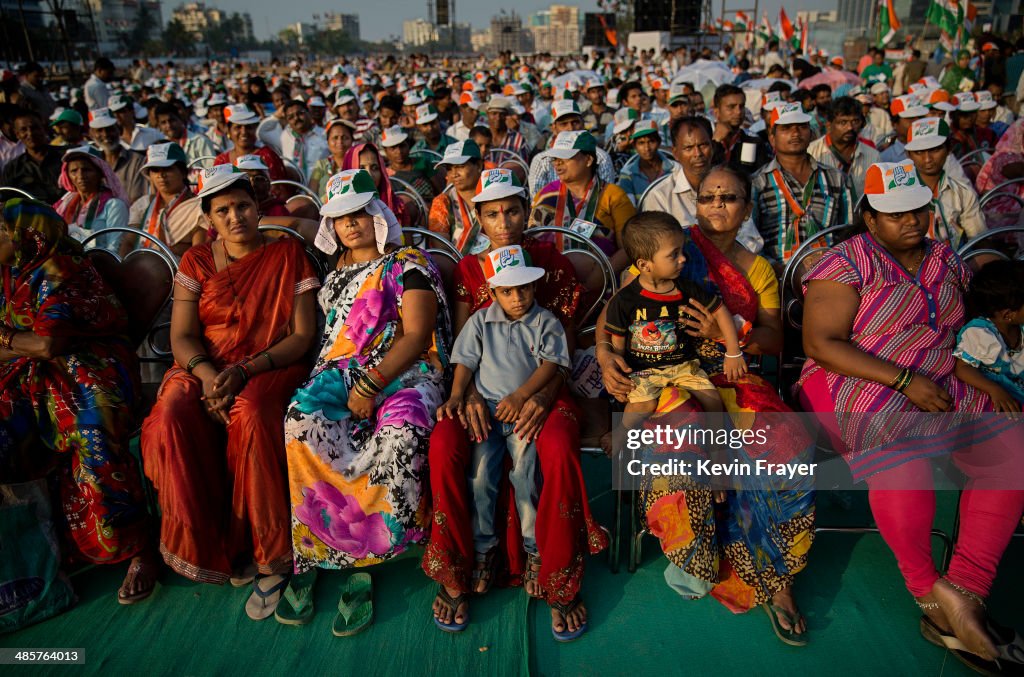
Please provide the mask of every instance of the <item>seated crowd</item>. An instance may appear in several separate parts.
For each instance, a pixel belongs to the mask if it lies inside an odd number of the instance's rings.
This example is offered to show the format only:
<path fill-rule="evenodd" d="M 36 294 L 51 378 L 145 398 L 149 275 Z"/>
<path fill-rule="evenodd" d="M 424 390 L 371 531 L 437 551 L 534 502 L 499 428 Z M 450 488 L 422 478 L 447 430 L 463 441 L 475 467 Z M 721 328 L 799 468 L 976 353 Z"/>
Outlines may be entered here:
<path fill-rule="evenodd" d="M 117 600 L 134 604 L 152 595 L 162 564 L 192 581 L 250 587 L 246 615 L 295 625 L 310 622 L 318 570 L 352 568 L 332 631 L 353 635 L 372 623 L 372 579 L 364 570 L 422 545 L 422 571 L 438 585 L 432 617 L 441 631 L 461 632 L 471 620 L 472 599 L 498 585 L 517 585 L 550 607 L 552 636 L 560 642 L 579 638 L 589 627 L 582 586 L 586 556 L 607 548 L 609 535 L 592 517 L 580 460 L 586 404 L 573 381 L 578 358 L 593 355 L 608 399 L 620 403 L 629 426 L 651 415 L 724 412 L 749 429 L 773 414 L 815 411 L 856 482 L 866 482 L 873 516 L 922 615 L 922 634 L 993 674 L 1021 674 L 1024 639 L 989 618 L 985 606 L 1000 560 L 1024 513 L 1024 425 L 1024 263 L 989 254 L 967 266 L 956 251 L 991 228 L 1018 223 L 1021 211 L 995 201 L 984 211 L 978 194 L 1024 172 L 1024 119 L 997 129 L 978 120 L 991 101 L 987 91 L 949 94 L 926 77 L 891 102 L 884 83 L 843 96 L 802 94 L 781 80 L 754 95 L 730 83 L 715 88 L 708 109 L 694 87 L 660 78 L 573 81 L 559 96 L 528 67 L 506 76 L 354 80 L 336 88 L 230 80 L 206 91 L 201 103 L 173 96 L 154 102 L 150 85 L 112 95 L 84 118 L 71 107 L 58 115 L 62 145 L 54 145 L 41 114 L 29 108 L 3 108 L 4 132 L 24 146 L 3 168 L 1 185 L 30 194 L 4 202 L 0 230 L 0 480 L 18 481 L 54 472 L 75 559 L 101 564 L 130 563 Z M 810 556 L 815 530 L 815 485 L 810 476 L 779 490 L 710 487 L 681 480 L 641 488 L 640 501 L 649 531 L 662 542 L 668 587 L 690 600 L 710 594 L 735 613 L 762 607 L 780 641 L 802 647 L 810 636 L 793 587 Z M 173 359 L 147 412 L 125 308 L 86 253 L 103 248 L 122 255 L 162 244 L 175 262 L 169 336 Z M 857 415 L 899 413 L 1002 414 L 952 420 L 935 438 L 989 437 L 998 451 L 980 457 L 963 444 L 950 456 L 967 481 L 959 505 L 960 530 L 947 570 L 936 568 L 929 540 L 935 515 L 934 448 L 912 423 L 880 431 Z M 774 463 L 813 459 L 816 435 L 785 416 L 769 433 Z M 780 276 L 812 240 L 816 255 L 801 261 L 802 332 L 784 322 Z M 784 350 L 806 357 L 795 384 L 768 383 L 756 365 Z M 145 482 L 155 488 L 159 519 L 145 508 Z M 128 442 L 139 425 L 143 477 Z M 980 163 L 959 160 L 981 147 L 991 151 Z"/>

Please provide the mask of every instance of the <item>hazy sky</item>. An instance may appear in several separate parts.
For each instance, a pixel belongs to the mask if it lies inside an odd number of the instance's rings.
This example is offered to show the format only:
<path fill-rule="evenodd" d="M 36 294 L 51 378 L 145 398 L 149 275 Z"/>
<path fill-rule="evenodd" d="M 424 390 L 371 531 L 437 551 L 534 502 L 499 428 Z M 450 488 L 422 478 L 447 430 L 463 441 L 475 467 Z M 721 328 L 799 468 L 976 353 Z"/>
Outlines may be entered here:
<path fill-rule="evenodd" d="M 267 38 L 289 23 L 300 21 L 311 22 L 313 14 L 328 11 L 359 14 L 362 38 L 368 40 L 380 40 L 392 35 L 401 36 L 403 20 L 427 17 L 427 0 L 379 0 L 369 3 L 346 0 L 334 3 L 327 0 L 291 0 L 285 3 L 278 0 L 207 0 L 207 4 L 229 11 L 249 11 L 252 16 L 255 33 L 261 38 Z M 455 12 L 457 21 L 471 23 L 475 29 L 486 27 L 491 17 L 501 9 L 514 7 L 524 16 L 553 4 L 550 0 L 521 0 L 511 3 L 482 0 L 456 0 Z M 767 11 L 774 22 L 780 4 L 788 5 L 787 12 L 791 17 L 806 3 L 802 0 L 764 0 L 758 4 L 761 11 Z M 753 8 L 753 1 L 731 0 L 726 18 L 731 18 L 735 9 Z M 577 4 L 582 11 L 596 11 L 597 0 L 564 1 L 560 4 Z M 815 10 L 835 7 L 835 0 L 824 0 L 815 4 Z M 714 17 L 718 15 L 722 0 L 714 0 Z M 165 4 L 165 14 L 169 16 L 169 5 Z"/>

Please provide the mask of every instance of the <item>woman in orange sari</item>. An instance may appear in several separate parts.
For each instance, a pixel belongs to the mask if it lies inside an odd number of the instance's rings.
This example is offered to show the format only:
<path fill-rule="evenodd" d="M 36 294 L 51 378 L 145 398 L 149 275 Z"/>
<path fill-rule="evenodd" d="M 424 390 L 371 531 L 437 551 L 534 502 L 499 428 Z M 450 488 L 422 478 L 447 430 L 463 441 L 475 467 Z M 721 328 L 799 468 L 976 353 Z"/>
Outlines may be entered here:
<path fill-rule="evenodd" d="M 273 615 L 292 568 L 291 541 L 283 424 L 288 399 L 308 374 L 307 356 L 316 335 L 314 292 L 320 285 L 300 243 L 290 238 L 269 241 L 260 232 L 256 199 L 247 175 L 231 165 L 221 165 L 202 171 L 199 194 L 204 214 L 219 238 L 192 248 L 184 255 L 175 282 L 171 343 L 176 363 L 164 379 L 158 399 L 142 430 L 142 449 L 146 472 L 158 491 L 162 517 L 160 551 L 170 568 L 192 580 L 219 584 L 231 578 L 233 585 L 246 585 L 256 571 L 246 613 L 257 621 Z"/>

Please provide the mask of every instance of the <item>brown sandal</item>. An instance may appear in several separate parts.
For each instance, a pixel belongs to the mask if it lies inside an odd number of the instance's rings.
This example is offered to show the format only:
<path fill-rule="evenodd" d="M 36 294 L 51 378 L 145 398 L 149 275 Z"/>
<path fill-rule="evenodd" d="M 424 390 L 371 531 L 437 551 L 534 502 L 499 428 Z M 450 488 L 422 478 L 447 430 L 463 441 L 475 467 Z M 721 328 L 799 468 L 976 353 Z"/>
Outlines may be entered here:
<path fill-rule="evenodd" d="M 543 597 L 543 592 L 539 583 L 539 575 L 541 568 L 541 563 L 540 556 L 536 554 L 527 553 L 527 566 L 523 576 L 524 582 L 524 591 L 527 583 L 532 583 L 536 584 L 536 594 L 527 593 L 531 598 L 539 599 Z"/>
<path fill-rule="evenodd" d="M 495 566 L 497 551 L 496 545 L 484 553 L 476 553 L 475 566 L 472 572 L 472 591 L 476 594 L 482 595 L 488 593 L 492 585 L 495 573 Z M 483 582 L 484 586 L 482 590 L 478 590 L 478 583 Z"/>

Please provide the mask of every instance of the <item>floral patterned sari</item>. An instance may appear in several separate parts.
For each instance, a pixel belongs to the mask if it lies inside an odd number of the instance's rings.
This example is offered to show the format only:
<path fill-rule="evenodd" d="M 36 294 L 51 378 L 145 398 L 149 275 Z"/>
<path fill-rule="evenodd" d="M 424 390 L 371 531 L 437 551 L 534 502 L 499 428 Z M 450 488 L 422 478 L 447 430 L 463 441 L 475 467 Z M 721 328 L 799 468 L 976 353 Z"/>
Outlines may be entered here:
<path fill-rule="evenodd" d="M 291 502 L 295 571 L 300 573 L 313 567 L 340 568 L 368 566 L 396 556 L 427 535 L 428 496 L 423 487 L 426 472 L 427 446 L 438 406 L 444 401 L 444 378 L 451 338 L 447 303 L 438 271 L 422 252 L 414 248 L 402 248 L 375 260 L 339 268 L 330 274 L 317 298 L 326 317 L 325 335 L 312 376 L 296 391 L 286 416 L 285 427 Z M 438 300 L 438 322 L 431 346 L 378 396 L 374 415 L 368 420 L 354 420 L 347 406 L 350 389 L 363 371 L 380 363 L 402 331 L 404 276 L 415 270 L 426 277 Z"/>

